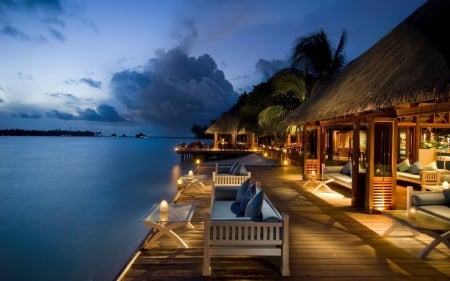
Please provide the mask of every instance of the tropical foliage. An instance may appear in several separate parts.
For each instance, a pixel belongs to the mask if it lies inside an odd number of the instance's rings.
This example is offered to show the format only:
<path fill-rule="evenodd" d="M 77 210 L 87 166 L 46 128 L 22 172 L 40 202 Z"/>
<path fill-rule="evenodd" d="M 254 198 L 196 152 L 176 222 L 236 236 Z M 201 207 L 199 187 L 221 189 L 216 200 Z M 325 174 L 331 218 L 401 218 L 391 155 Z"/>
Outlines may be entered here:
<path fill-rule="evenodd" d="M 321 29 L 319 32 L 303 37 L 298 38 L 293 49 L 291 67 L 280 71 L 267 81 L 254 86 L 251 92 L 242 94 L 235 106 L 239 108 L 240 116 L 240 122 L 239 126 L 255 133 L 257 137 L 270 137 L 274 143 L 279 145 L 283 144 L 286 138 L 287 134 L 293 134 L 298 133 L 299 129 L 295 126 L 289 126 L 283 122 L 284 118 L 291 112 L 312 96 L 321 86 L 330 82 L 341 71 L 344 64 L 344 47 L 346 40 L 346 35 L 345 30 L 341 36 L 337 47 L 334 51 L 325 32 Z"/>

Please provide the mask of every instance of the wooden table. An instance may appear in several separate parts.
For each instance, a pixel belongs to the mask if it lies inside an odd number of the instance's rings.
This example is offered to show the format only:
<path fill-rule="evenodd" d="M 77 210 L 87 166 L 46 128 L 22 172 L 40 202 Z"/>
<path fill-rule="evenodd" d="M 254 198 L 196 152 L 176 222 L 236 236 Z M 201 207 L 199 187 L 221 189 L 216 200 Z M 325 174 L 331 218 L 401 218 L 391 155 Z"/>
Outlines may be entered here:
<path fill-rule="evenodd" d="M 430 236 L 434 238 L 434 240 L 428 244 L 420 254 L 419 257 L 424 259 L 435 247 L 441 243 L 443 243 L 450 248 L 450 223 L 443 220 L 438 219 L 432 216 L 422 212 L 417 212 L 415 219 L 408 217 L 408 210 L 391 210 L 389 211 L 384 211 L 383 214 L 392 219 L 393 223 L 384 233 L 383 236 L 389 236 L 397 227 L 401 226 L 405 226 L 409 228 L 413 233 L 413 235 L 417 235 L 419 233 L 423 233 Z"/>
<path fill-rule="evenodd" d="M 181 187 L 181 191 L 185 191 L 188 187 L 193 186 L 197 188 L 201 193 L 205 193 L 204 192 L 202 188 L 207 186 L 202 181 L 207 179 L 207 176 L 202 174 L 197 174 L 195 175 L 185 175 L 180 177 L 178 181 L 178 185 Z"/>
<path fill-rule="evenodd" d="M 314 184 L 316 185 L 314 189 L 313 188 L 312 193 L 314 193 L 323 187 L 324 188 L 329 192 L 333 192 L 333 191 L 327 184 L 334 181 L 334 179 L 332 178 L 330 178 L 325 175 L 320 175 L 314 176 L 310 175 L 308 178 L 308 179 L 303 185 L 303 187 L 305 187 L 309 184 Z"/>
<path fill-rule="evenodd" d="M 195 205 L 191 204 L 168 204 L 168 212 L 165 214 L 160 212 L 160 204 L 154 204 L 151 209 L 149 213 L 142 221 L 143 224 L 153 229 L 154 233 L 150 238 L 145 244 L 144 248 L 146 248 L 157 240 L 164 235 L 166 235 L 174 239 L 180 247 L 189 248 L 183 239 L 180 238 L 178 234 L 176 234 L 174 230 L 181 227 L 187 227 L 191 229 L 194 228 L 190 221 L 194 213 Z"/>

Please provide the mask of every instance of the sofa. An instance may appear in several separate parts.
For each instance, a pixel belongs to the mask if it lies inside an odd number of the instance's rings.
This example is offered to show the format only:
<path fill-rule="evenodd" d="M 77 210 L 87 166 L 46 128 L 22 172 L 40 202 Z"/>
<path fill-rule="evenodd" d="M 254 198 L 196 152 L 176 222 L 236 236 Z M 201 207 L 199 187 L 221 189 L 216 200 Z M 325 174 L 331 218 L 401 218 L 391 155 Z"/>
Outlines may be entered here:
<path fill-rule="evenodd" d="M 397 215 L 386 213 L 394 219 L 394 224 L 386 230 L 384 236 L 388 235 L 398 226 L 404 225 L 409 227 L 415 235 L 418 232 L 428 235 L 434 238 L 430 243 L 428 243 L 419 256 L 420 258 L 424 258 L 437 246 L 441 243 L 443 243 L 450 248 L 450 189 L 444 189 L 438 192 L 414 191 L 413 186 L 407 186 L 407 212 L 406 216 L 401 213 L 397 209 Z"/>
<path fill-rule="evenodd" d="M 343 166 L 326 166 L 325 169 L 325 176 L 331 179 L 336 183 L 340 185 L 349 189 L 352 189 L 351 165 L 347 164 Z M 352 162 L 347 162 L 350 163 Z"/>
<path fill-rule="evenodd" d="M 237 187 L 227 186 L 213 186 L 211 198 L 211 211 L 205 215 L 203 274 L 205 276 L 211 276 L 211 270 L 210 261 L 212 257 L 229 256 L 279 256 L 281 259 L 280 271 L 282 276 L 290 276 L 289 263 L 289 215 L 279 213 L 261 188 L 257 187 L 255 183 L 251 183 L 251 177 Z"/>
<path fill-rule="evenodd" d="M 442 176 L 448 173 L 448 171 L 442 169 L 438 169 L 436 162 L 437 161 L 433 161 L 423 167 L 418 161 L 412 164 L 411 165 L 408 159 L 404 159 L 404 160 L 397 164 L 397 176 L 396 174 L 397 181 L 402 181 L 415 184 L 422 186 L 429 185 L 436 185 L 440 184 Z"/>
<path fill-rule="evenodd" d="M 239 162 L 240 161 L 235 161 L 232 165 L 228 166 L 220 166 L 216 163 L 215 171 L 213 171 L 212 178 L 213 183 L 217 186 L 239 186 L 246 180 L 251 177 L 251 172 L 247 170 L 244 164 Z"/>
<path fill-rule="evenodd" d="M 409 200 L 408 201 L 408 208 L 415 207 L 418 212 L 423 212 L 433 216 L 434 217 L 450 222 L 450 189 L 445 189 L 439 192 L 435 192 L 421 191 L 422 192 L 414 191 L 409 187 L 407 192 Z"/>
<path fill-rule="evenodd" d="M 352 163 L 353 162 L 349 161 L 342 166 L 325 166 L 325 169 L 324 174 L 329 178 L 334 180 L 332 181 L 340 185 L 349 189 L 352 189 Z M 364 179 L 366 170 L 360 164 L 358 171 L 358 178 L 361 183 Z"/>

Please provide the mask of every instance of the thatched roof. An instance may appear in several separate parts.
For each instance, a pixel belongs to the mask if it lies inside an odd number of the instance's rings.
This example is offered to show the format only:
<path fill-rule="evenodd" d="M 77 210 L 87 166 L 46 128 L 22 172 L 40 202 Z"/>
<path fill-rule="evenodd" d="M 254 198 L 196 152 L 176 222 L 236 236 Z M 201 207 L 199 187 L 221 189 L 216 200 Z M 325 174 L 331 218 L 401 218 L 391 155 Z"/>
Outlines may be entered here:
<path fill-rule="evenodd" d="M 313 121 L 317 121 L 388 109 L 400 104 L 432 100 L 450 96 L 450 44 L 447 37 L 450 30 L 450 0 L 429 0 L 389 33 L 359 57 L 347 65 L 337 79 L 327 87 L 314 94 L 312 98 L 304 103 L 286 118 L 287 124 L 295 124 Z"/>
<path fill-rule="evenodd" d="M 240 117 L 239 110 L 234 106 L 232 109 L 224 113 L 206 130 L 206 134 L 212 134 L 216 133 L 223 134 L 244 134 L 248 133 L 244 128 L 240 128 Z"/>

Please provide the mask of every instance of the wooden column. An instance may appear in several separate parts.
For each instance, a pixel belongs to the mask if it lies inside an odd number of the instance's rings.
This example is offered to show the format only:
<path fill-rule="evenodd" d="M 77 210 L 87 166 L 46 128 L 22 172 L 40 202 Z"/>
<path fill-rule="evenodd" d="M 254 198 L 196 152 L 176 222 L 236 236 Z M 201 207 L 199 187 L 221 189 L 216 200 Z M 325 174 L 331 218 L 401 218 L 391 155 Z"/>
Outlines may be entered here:
<path fill-rule="evenodd" d="M 352 161 L 352 206 L 359 208 L 364 208 L 365 202 L 365 193 L 366 187 L 365 182 L 359 172 L 360 142 L 360 121 L 358 117 L 355 117 L 353 124 L 353 139 L 352 156 L 353 154 Z"/>

